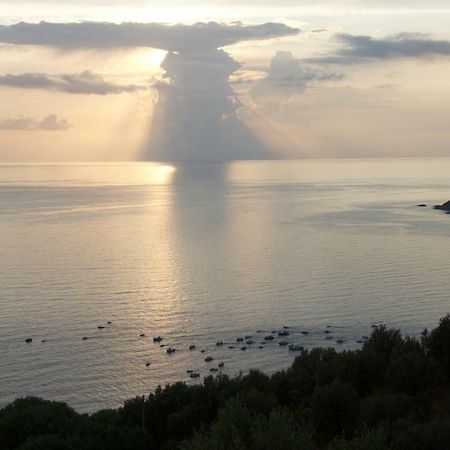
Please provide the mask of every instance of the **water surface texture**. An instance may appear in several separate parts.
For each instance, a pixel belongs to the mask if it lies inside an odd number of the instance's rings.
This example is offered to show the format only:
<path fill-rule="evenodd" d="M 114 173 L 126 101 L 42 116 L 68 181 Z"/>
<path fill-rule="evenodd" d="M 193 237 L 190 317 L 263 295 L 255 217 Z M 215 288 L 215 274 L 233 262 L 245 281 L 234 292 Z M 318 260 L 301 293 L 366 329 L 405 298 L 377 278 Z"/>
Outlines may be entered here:
<path fill-rule="evenodd" d="M 281 340 L 304 346 L 329 345 L 339 348 L 357 348 L 362 335 L 370 334 L 371 324 L 382 323 L 400 328 L 407 334 L 419 334 L 424 326 L 431 327 L 449 310 L 450 216 L 429 207 L 419 208 L 416 203 L 431 205 L 450 200 L 450 159 L 420 159 L 412 160 L 351 160 L 238 162 L 225 165 L 97 164 L 0 166 L 0 406 L 19 396 L 34 395 L 67 402 L 82 412 L 117 406 L 129 397 L 150 392 L 156 385 L 181 380 L 192 382 L 185 371 L 192 368 L 205 375 L 222 360 L 229 375 L 255 367 L 271 372 L 288 366 L 296 354 L 277 344 Z M 268 333 L 286 326 L 290 334 L 259 347 Z M 170 355 L 152 339 L 159 334 L 178 351 Z M 245 335 L 254 336 L 236 344 L 235 340 Z M 216 358 L 208 364 L 203 360 L 208 354 Z M 247 340 L 255 341 L 244 350 L 240 350 Z M 196 350 L 188 351 L 189 344 L 196 344 Z M 28 336 L 34 340 L 28 345 L 24 341 Z"/>

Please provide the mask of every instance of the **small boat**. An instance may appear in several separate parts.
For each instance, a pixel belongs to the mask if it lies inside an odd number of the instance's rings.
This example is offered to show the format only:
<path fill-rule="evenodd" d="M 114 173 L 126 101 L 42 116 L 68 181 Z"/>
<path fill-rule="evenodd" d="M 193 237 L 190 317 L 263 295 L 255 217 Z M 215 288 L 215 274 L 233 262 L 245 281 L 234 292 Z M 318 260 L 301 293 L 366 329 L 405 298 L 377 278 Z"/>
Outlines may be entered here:
<path fill-rule="evenodd" d="M 303 351 L 304 349 L 304 347 L 299 345 L 294 344 L 290 344 L 292 345 L 288 345 L 290 346 L 288 347 L 290 351 Z"/>
<path fill-rule="evenodd" d="M 105 329 L 105 326 L 99 325 L 97 328 L 101 330 L 101 329 Z"/>
<path fill-rule="evenodd" d="M 228 346 L 228 349 L 233 349 L 236 347 L 234 346 Z"/>
<path fill-rule="evenodd" d="M 170 348 L 166 349 L 167 354 L 171 354 L 175 352 L 176 350 L 175 348 L 169 347 Z"/>

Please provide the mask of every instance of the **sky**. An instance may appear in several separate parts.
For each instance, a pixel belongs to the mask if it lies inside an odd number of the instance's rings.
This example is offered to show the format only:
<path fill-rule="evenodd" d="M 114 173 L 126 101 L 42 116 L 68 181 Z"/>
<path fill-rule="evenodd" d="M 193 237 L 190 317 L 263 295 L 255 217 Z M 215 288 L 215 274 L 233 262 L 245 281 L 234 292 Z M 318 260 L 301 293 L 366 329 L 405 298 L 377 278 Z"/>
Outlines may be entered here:
<path fill-rule="evenodd" d="M 116 161 L 145 160 L 220 161 L 233 159 L 411 157 L 450 156 L 450 5 L 448 0 L 315 0 L 282 0 L 275 2 L 260 0 L 159 1 L 155 0 L 75 0 L 62 2 L 56 0 L 0 1 L 0 163 L 63 161 Z"/>

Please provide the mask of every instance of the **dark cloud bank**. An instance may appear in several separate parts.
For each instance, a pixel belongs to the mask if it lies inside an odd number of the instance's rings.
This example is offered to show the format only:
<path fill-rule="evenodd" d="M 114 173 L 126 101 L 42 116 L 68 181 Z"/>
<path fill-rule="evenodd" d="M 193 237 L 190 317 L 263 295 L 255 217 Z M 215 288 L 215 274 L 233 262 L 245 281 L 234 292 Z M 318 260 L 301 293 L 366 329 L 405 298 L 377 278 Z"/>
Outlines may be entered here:
<path fill-rule="evenodd" d="M 179 52 L 199 51 L 203 49 L 219 48 L 237 43 L 241 41 L 268 39 L 295 34 L 300 31 L 279 23 L 268 23 L 260 25 L 246 26 L 239 23 L 228 25 L 213 22 L 190 25 L 171 25 L 156 23 L 123 23 L 119 24 L 96 22 L 66 23 L 51 23 L 47 22 L 33 23 L 22 22 L 11 26 L 0 26 L 0 42 L 18 45 L 32 45 L 47 46 L 64 49 L 110 49 L 140 47 L 150 47 Z"/>
<path fill-rule="evenodd" d="M 333 64 L 355 64 L 363 62 L 381 60 L 388 60 L 398 58 L 418 58 L 445 57 L 450 56 L 450 41 L 446 40 L 439 40 L 431 39 L 428 35 L 413 33 L 401 33 L 396 35 L 381 39 L 377 39 L 370 36 L 358 36 L 347 34 L 337 34 L 335 37 L 342 45 L 335 54 L 328 55 L 321 57 L 307 59 L 305 62 Z"/>
<path fill-rule="evenodd" d="M 138 90 L 147 89 L 147 87 L 132 84 L 124 85 L 119 85 L 106 81 L 101 77 L 89 71 L 85 71 L 79 74 L 69 74 L 51 75 L 40 73 L 10 74 L 0 75 L 0 85 L 17 88 L 28 89 L 40 89 L 53 91 L 57 91 L 74 94 L 94 94 L 98 95 L 117 94 L 125 92 L 134 92 Z"/>

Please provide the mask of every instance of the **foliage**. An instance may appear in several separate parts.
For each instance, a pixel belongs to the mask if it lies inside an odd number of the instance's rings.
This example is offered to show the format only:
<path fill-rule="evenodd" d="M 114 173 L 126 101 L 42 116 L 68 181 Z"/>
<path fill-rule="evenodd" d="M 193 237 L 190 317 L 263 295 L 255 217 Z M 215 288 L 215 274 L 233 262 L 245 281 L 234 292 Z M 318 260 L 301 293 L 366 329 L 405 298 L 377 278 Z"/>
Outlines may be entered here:
<path fill-rule="evenodd" d="M 158 388 L 148 396 L 129 399 L 120 409 L 100 411 L 91 415 L 79 414 L 67 405 L 31 397 L 17 400 L 0 410 L 0 449 L 5 450 L 107 450 L 175 449 L 194 450 L 274 450 L 278 449 L 295 450 L 424 450 L 450 450 L 450 314 L 441 319 L 438 327 L 429 333 L 425 330 L 421 340 L 402 337 L 398 330 L 377 327 L 360 350 L 337 352 L 333 349 L 318 348 L 302 352 L 289 369 L 269 376 L 257 370 L 232 378 L 222 374 L 205 378 L 203 385 L 189 386 L 181 382 Z"/>

